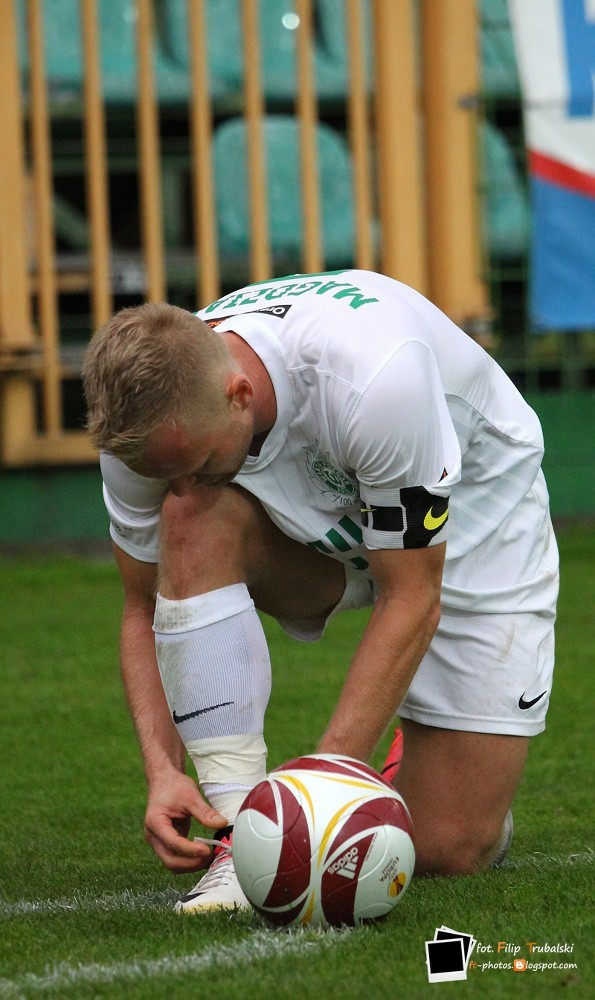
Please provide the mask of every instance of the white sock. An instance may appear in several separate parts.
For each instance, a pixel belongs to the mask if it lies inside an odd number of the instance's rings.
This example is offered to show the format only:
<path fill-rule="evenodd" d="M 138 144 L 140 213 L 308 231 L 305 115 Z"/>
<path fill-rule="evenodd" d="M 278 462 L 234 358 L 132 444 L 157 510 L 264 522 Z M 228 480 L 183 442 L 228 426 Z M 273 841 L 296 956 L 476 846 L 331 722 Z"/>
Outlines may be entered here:
<path fill-rule="evenodd" d="M 271 682 L 270 658 L 263 629 L 245 584 L 237 584 L 177 602 L 158 595 L 154 623 L 157 657 L 164 690 L 173 719 L 196 768 L 203 791 L 211 803 L 232 821 L 246 792 L 266 776 L 266 747 L 263 737 L 264 715 L 270 694 Z"/>

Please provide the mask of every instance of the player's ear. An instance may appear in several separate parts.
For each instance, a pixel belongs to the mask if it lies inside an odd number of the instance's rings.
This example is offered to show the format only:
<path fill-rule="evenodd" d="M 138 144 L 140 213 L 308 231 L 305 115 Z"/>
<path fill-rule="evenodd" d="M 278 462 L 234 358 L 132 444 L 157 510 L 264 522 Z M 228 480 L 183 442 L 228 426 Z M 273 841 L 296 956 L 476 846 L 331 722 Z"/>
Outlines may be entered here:
<path fill-rule="evenodd" d="M 254 393 L 253 385 L 246 375 L 242 373 L 233 373 L 229 378 L 226 387 L 226 395 L 230 404 L 236 404 L 241 410 L 246 409 L 253 397 Z"/>

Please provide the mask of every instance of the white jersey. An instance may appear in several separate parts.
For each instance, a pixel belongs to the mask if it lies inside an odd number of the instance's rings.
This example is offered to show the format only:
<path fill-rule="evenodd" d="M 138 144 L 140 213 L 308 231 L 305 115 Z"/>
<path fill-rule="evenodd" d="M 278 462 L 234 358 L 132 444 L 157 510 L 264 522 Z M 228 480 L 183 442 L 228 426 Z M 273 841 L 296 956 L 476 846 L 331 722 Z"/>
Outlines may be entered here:
<path fill-rule="evenodd" d="M 555 598 L 557 558 L 541 464 L 544 444 L 538 418 L 494 360 L 419 293 L 392 279 L 366 271 L 349 270 L 309 275 L 296 275 L 248 286 L 206 307 L 197 314 L 220 332 L 235 331 L 256 352 L 268 370 L 276 394 L 277 418 L 258 456 L 249 456 L 235 481 L 258 498 L 279 529 L 291 537 L 370 575 L 367 550 L 422 547 L 448 540 L 442 597 L 444 606 L 487 611 L 538 611 Z M 141 561 L 158 561 L 159 508 L 168 483 L 137 476 L 111 455 L 103 455 L 104 495 L 116 544 Z"/>

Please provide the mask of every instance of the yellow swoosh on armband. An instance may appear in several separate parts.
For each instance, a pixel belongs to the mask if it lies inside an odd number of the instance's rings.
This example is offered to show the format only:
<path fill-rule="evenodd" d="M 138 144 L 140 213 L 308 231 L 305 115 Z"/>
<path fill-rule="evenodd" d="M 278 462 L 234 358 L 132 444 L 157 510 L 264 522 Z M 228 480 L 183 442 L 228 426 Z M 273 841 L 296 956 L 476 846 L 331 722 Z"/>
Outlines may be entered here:
<path fill-rule="evenodd" d="M 449 513 L 447 509 L 443 514 L 438 517 L 433 517 L 432 508 L 430 510 L 426 513 L 423 524 L 427 531 L 433 531 L 439 528 L 444 524 L 448 517 Z"/>

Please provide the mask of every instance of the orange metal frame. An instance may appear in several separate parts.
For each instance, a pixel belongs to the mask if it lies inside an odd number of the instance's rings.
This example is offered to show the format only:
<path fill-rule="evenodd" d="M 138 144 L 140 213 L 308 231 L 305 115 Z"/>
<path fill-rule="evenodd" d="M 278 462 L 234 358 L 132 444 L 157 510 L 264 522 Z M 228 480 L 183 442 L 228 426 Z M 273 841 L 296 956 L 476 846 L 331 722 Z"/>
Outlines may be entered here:
<path fill-rule="evenodd" d="M 345 101 L 345 119 L 353 162 L 356 266 L 378 269 L 420 289 L 457 321 L 487 315 L 486 287 L 479 277 L 480 252 L 476 237 L 475 122 L 461 100 L 477 91 L 477 37 L 475 0 L 422 0 L 420 24 L 416 24 L 414 0 L 345 0 L 349 86 Z M 85 433 L 62 428 L 62 386 L 64 378 L 78 375 L 61 361 L 58 290 L 77 286 L 76 276 L 57 276 L 52 201 L 51 115 L 44 64 L 42 0 L 27 0 L 27 31 L 31 68 L 28 83 L 29 150 L 25 146 L 24 115 L 19 76 L 15 0 L 0 2 L 0 278 L 0 463 L 6 467 L 96 461 L 96 455 Z M 79 279 L 90 289 L 93 326 L 98 327 L 113 309 L 105 112 L 101 85 L 97 0 L 79 0 L 84 68 L 83 105 L 88 216 L 91 238 L 89 273 Z M 197 304 L 217 298 L 221 287 L 211 150 L 213 114 L 206 69 L 205 0 L 188 0 L 189 110 Z M 167 297 L 162 195 L 159 115 L 153 55 L 153 0 L 137 0 L 139 203 L 148 300 L 159 301 Z M 295 112 L 300 128 L 300 192 L 304 221 L 303 270 L 314 271 L 323 268 L 316 134 L 319 115 L 313 54 L 313 0 L 296 0 L 297 27 Z M 240 0 L 246 69 L 242 104 L 247 126 L 251 242 L 249 268 L 252 280 L 265 279 L 271 272 L 262 124 L 265 108 L 261 79 L 259 0 Z M 373 97 L 366 84 L 362 9 L 371 3 L 375 57 Z M 32 295 L 38 297 L 34 329 Z M 37 402 L 36 385 L 41 387 L 41 408 Z"/>

